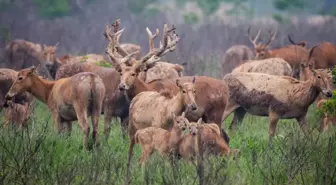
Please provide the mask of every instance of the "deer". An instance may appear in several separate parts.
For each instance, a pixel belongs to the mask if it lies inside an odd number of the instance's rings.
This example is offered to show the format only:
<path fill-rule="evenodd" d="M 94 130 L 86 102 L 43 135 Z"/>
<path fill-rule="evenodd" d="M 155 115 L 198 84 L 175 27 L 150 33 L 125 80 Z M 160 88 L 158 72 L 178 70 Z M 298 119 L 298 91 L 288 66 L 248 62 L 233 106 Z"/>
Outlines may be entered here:
<path fill-rule="evenodd" d="M 168 32 L 166 35 L 167 39 L 167 43 L 164 42 L 159 49 L 155 49 L 155 52 L 150 52 L 144 56 L 139 60 L 135 60 L 134 57 L 137 53 L 129 53 L 120 47 L 119 40 L 121 35 L 125 29 L 118 30 L 119 24 L 113 23 L 113 28 L 106 24 L 104 35 L 109 42 L 106 48 L 106 53 L 110 60 L 108 61 L 112 64 L 113 68 L 109 68 L 91 65 L 83 63 L 66 65 L 60 67 L 56 74 L 56 79 L 58 79 L 71 76 L 79 72 L 88 71 L 93 72 L 100 76 L 103 80 L 106 88 L 106 95 L 103 106 L 104 116 L 104 134 L 107 139 L 111 131 L 110 124 L 113 117 L 119 117 L 124 139 L 127 131 L 127 123 L 130 99 L 132 98 L 127 95 L 126 91 L 120 91 L 119 87 L 121 79 L 120 70 L 128 68 L 129 69 L 135 69 L 134 65 L 143 66 L 142 69 L 147 68 L 147 61 L 151 63 L 160 59 L 156 56 L 161 56 L 169 51 L 173 50 L 173 40 L 169 38 Z M 145 71 L 141 70 L 143 74 L 150 72 L 151 68 Z M 161 78 L 177 78 L 170 76 L 161 76 Z M 125 58 L 117 58 L 118 53 Z M 142 74 L 138 75 L 142 77 Z"/>
<path fill-rule="evenodd" d="M 300 63 L 303 61 L 307 61 L 308 57 L 308 53 L 307 49 L 301 46 L 297 45 L 292 45 L 276 49 L 274 49 L 270 50 L 268 47 L 270 43 L 274 40 L 277 32 L 277 30 L 271 33 L 270 31 L 270 38 L 265 44 L 261 43 L 257 43 L 257 41 L 260 35 L 260 29 L 254 39 L 250 36 L 250 26 L 248 29 L 248 34 L 250 42 L 253 44 L 255 53 L 255 59 L 277 58 L 281 58 L 283 59 L 291 65 L 293 72 L 291 76 L 297 79 L 299 78 Z"/>
<path fill-rule="evenodd" d="M 270 141 L 275 134 L 276 126 L 280 118 L 281 119 L 290 119 L 295 118 L 299 124 L 304 134 L 308 134 L 306 117 L 309 106 L 314 102 L 319 94 L 322 93 L 328 97 L 332 97 L 332 93 L 328 79 L 328 74 L 321 71 L 310 68 L 313 75 L 306 81 L 301 81 L 288 76 L 280 76 L 258 73 L 231 73 L 226 75 L 223 79 L 229 87 L 230 93 L 228 105 L 223 114 L 223 120 L 225 120 L 232 112 L 241 107 L 244 109 L 245 113 L 240 115 L 240 118 L 235 117 L 235 119 L 243 120 L 246 111 L 253 115 L 269 117 L 269 131 Z M 232 129 L 235 125 L 231 124 L 229 128 Z M 233 123 L 237 123 L 239 121 L 233 121 Z"/>
<path fill-rule="evenodd" d="M 242 64 L 246 61 L 251 60 L 253 57 L 253 53 L 250 48 L 245 45 L 235 45 L 226 50 L 222 63 L 222 76 L 223 76 L 228 73 L 229 73 L 236 67 Z"/>
<path fill-rule="evenodd" d="M 202 156 L 211 154 L 216 155 L 222 155 L 229 156 L 231 151 L 227 139 L 221 136 L 221 131 L 217 124 L 213 123 L 204 123 L 201 118 L 196 122 L 189 122 L 185 117 L 186 121 L 187 129 L 190 133 L 183 135 L 178 144 L 178 156 L 186 160 L 190 160 L 195 159 L 196 155 Z"/>
<path fill-rule="evenodd" d="M 92 139 L 97 147 L 99 143 L 98 138 L 98 122 L 102 107 L 102 102 L 105 95 L 105 87 L 100 77 L 93 73 L 87 72 L 79 73 L 71 77 L 61 79 L 54 81 L 43 79 L 35 74 L 35 66 L 18 71 L 17 77 L 10 88 L 5 97 L 7 102 L 13 99 L 13 97 L 20 93 L 27 92 L 31 93 L 35 97 L 47 105 L 52 114 L 56 130 L 60 133 L 62 132 L 64 127 L 67 127 L 69 133 L 71 133 L 72 127 L 72 121 L 78 120 L 78 121 L 83 133 L 83 150 L 87 151 L 87 139 L 90 132 L 90 128 L 88 124 L 88 116 L 91 116 L 92 126 Z"/>
<path fill-rule="evenodd" d="M 126 182 L 129 183 L 130 165 L 133 153 L 133 149 L 135 144 L 135 134 L 138 130 L 143 129 L 149 127 L 157 127 L 169 130 L 172 126 L 173 118 L 172 112 L 176 115 L 181 115 L 186 109 L 197 110 L 197 105 L 195 101 L 195 95 L 196 91 L 194 86 L 196 81 L 195 76 L 191 82 L 181 83 L 179 79 L 175 79 L 176 85 L 179 89 L 179 93 L 172 96 L 171 94 L 166 92 L 146 91 L 140 93 L 133 98 L 130 104 L 129 111 L 129 115 L 128 132 L 130 140 L 129 147 L 128 155 L 127 168 Z"/>
<path fill-rule="evenodd" d="M 313 64 L 314 68 L 319 69 L 324 69 L 333 68 L 336 63 L 336 45 L 333 44 L 329 42 L 323 42 L 315 46 L 310 49 L 310 55 L 308 63 Z"/>
<path fill-rule="evenodd" d="M 4 109 L 5 117 L 5 122 L 4 127 L 8 127 L 10 123 L 13 123 L 15 127 L 20 129 L 24 126 L 27 126 L 27 121 L 29 120 L 32 110 L 35 99 L 30 93 L 26 92 L 20 93 L 13 97 L 13 101 L 8 105 L 5 104 L 5 96 L 9 90 L 15 80 L 18 73 L 17 71 L 11 69 L 5 68 L 0 68 L 0 111 Z"/>
<path fill-rule="evenodd" d="M 183 112 L 181 116 L 177 116 L 172 112 L 172 125 L 173 125 L 171 130 L 167 130 L 159 127 L 148 127 L 143 129 L 137 130 L 134 136 L 135 144 L 139 144 L 142 150 L 142 154 L 138 161 L 143 166 L 148 157 L 150 157 L 154 151 L 158 151 L 162 156 L 167 157 L 171 157 L 177 155 L 178 144 L 183 134 L 182 132 L 187 128 L 187 124 L 184 118 L 186 112 Z"/>
<path fill-rule="evenodd" d="M 5 50 L 5 68 L 9 68 L 14 70 L 18 70 L 23 69 L 29 67 L 33 65 L 38 66 L 38 67 L 37 71 L 39 75 L 44 77 L 45 78 L 51 79 L 51 76 L 48 71 L 47 68 L 42 61 L 43 53 L 43 48 L 41 44 L 35 43 L 21 39 L 14 39 L 7 44 Z"/>

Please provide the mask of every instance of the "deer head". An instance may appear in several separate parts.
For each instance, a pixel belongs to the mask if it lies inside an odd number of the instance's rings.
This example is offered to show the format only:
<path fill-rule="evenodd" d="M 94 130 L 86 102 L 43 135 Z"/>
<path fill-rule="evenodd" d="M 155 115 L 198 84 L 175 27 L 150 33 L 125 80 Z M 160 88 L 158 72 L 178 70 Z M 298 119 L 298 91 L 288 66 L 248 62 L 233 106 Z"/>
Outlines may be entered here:
<path fill-rule="evenodd" d="M 299 46 L 306 48 L 307 43 L 308 42 L 304 41 L 298 43 L 294 42 L 290 35 L 288 35 L 288 40 L 289 40 L 291 44 Z"/>
<path fill-rule="evenodd" d="M 197 135 L 199 128 L 199 127 L 203 122 L 202 118 L 198 118 L 200 119 L 195 123 L 196 122 L 189 123 L 188 128 L 190 134 L 194 136 Z"/>
<path fill-rule="evenodd" d="M 185 130 L 188 128 L 189 122 L 187 118 L 186 120 L 185 113 L 184 111 L 181 116 L 176 116 L 175 113 L 172 112 L 173 116 L 174 126 L 176 126 L 180 128 L 180 129 L 184 131 Z"/>
<path fill-rule="evenodd" d="M 330 70 L 322 69 L 314 69 L 312 65 L 308 65 L 309 70 L 311 71 L 311 75 L 309 78 L 312 82 L 315 88 L 324 95 L 329 98 L 332 97 L 331 82 L 332 76 Z"/>
<path fill-rule="evenodd" d="M 129 54 L 124 50 L 120 49 L 119 40 L 120 36 L 124 29 L 118 31 L 115 29 L 116 33 L 112 34 L 109 33 L 110 31 L 108 27 L 105 30 L 105 36 L 110 42 L 110 43 L 107 49 L 107 53 L 113 62 L 116 69 L 119 73 L 121 77 L 119 87 L 120 90 L 128 90 L 134 83 L 138 75 L 143 69 L 147 67 L 148 63 L 154 63 L 160 60 L 160 57 L 166 54 L 166 53 L 174 51 L 177 43 L 179 41 L 179 37 L 175 32 L 176 27 L 168 28 L 167 24 L 164 25 L 163 40 L 163 45 L 160 41 L 160 47 L 155 49 L 154 44 L 154 40 L 159 34 L 158 28 L 154 34 L 150 31 L 147 26 L 146 30 L 149 37 L 149 52 L 139 60 L 137 60 L 133 57 L 137 54 L 137 52 Z M 120 53 L 124 58 L 120 59 L 115 56 L 114 52 Z"/>
<path fill-rule="evenodd" d="M 250 26 L 248 29 L 248 33 L 249 39 L 253 45 L 254 47 L 255 55 L 255 59 L 264 59 L 272 57 L 270 51 L 268 47 L 270 43 L 274 40 L 277 32 L 277 30 L 275 30 L 272 34 L 269 30 L 270 38 L 266 43 L 266 44 L 261 43 L 257 43 L 257 41 L 260 35 L 260 28 L 255 38 L 253 40 L 252 37 L 250 35 Z"/>
<path fill-rule="evenodd" d="M 7 100 L 11 100 L 14 96 L 27 90 L 31 87 L 33 83 L 31 78 L 30 78 L 34 73 L 36 68 L 33 66 L 31 67 L 26 69 L 21 70 L 18 74 L 16 79 L 13 83 L 10 89 L 6 95 L 5 98 Z"/>
<path fill-rule="evenodd" d="M 197 110 L 198 107 L 196 103 L 195 98 L 196 93 L 195 86 L 196 79 L 197 78 L 193 77 L 192 83 L 188 82 L 187 83 L 181 84 L 179 79 L 176 79 L 176 84 L 179 88 L 180 89 L 180 93 L 182 93 L 183 99 L 183 104 L 187 106 L 187 109 L 189 109 L 193 111 Z"/>

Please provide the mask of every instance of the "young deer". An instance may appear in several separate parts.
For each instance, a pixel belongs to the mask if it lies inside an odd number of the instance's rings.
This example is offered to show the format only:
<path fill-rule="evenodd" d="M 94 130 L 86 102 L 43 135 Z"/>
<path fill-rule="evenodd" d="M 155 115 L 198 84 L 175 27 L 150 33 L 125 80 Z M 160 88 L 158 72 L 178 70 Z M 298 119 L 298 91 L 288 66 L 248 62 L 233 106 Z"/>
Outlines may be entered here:
<path fill-rule="evenodd" d="M 126 183 L 129 183 L 130 164 L 132 157 L 135 140 L 134 136 L 137 130 L 142 129 L 149 127 L 158 127 L 162 128 L 167 129 L 171 128 L 173 119 L 173 115 L 170 113 L 172 112 L 176 115 L 180 115 L 186 108 L 190 109 L 194 111 L 197 110 L 197 105 L 195 101 L 195 93 L 196 93 L 194 85 L 197 79 L 194 76 L 192 83 L 188 82 L 181 84 L 177 78 L 176 82 L 176 86 L 181 90 L 176 95 L 170 96 L 166 93 L 160 93 L 153 91 L 146 91 L 139 94 L 135 96 L 131 102 L 129 110 L 129 123 L 128 128 L 130 141 L 128 155 Z"/>
<path fill-rule="evenodd" d="M 52 113 L 53 118 L 58 132 L 62 131 L 64 125 L 68 126 L 68 131 L 71 132 L 72 126 L 72 121 L 78 120 L 78 122 L 82 129 L 84 135 L 83 138 L 83 149 L 87 150 L 87 140 L 90 130 L 88 123 L 87 117 L 91 116 L 93 128 L 93 139 L 96 144 L 98 144 L 98 123 L 103 101 L 105 94 L 105 87 L 100 77 L 93 73 L 86 72 L 84 73 L 79 73 L 71 77 L 60 79 L 56 81 L 51 81 L 42 79 L 35 74 L 35 66 L 20 71 L 19 72 L 15 81 L 6 95 L 6 101 L 10 100 L 17 94 L 27 91 L 41 101 L 48 105 L 48 107 Z"/>
<path fill-rule="evenodd" d="M 176 152 L 178 148 L 178 144 L 180 139 L 182 135 L 182 131 L 185 130 L 187 125 L 184 111 L 181 116 L 177 116 L 172 112 L 173 118 L 173 126 L 171 130 L 166 130 L 162 128 L 158 127 L 149 127 L 142 129 L 138 130 L 135 134 L 134 138 L 136 144 L 140 144 L 142 149 L 142 155 L 138 161 L 143 165 L 146 160 L 156 150 L 163 156 L 167 157 L 176 155 Z"/>

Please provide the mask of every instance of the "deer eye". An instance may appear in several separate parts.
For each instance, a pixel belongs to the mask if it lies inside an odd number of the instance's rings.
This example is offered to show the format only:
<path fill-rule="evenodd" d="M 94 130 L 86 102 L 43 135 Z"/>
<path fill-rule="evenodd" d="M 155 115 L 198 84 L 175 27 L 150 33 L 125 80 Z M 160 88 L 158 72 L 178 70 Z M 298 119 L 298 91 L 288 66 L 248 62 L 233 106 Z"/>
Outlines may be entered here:
<path fill-rule="evenodd" d="M 322 76 L 318 76 L 316 77 L 320 79 L 321 77 Z"/>
<path fill-rule="evenodd" d="M 130 74 L 133 76 L 135 76 L 135 73 Z"/>
<path fill-rule="evenodd" d="M 184 90 L 181 91 L 184 93 L 186 93 L 186 91 Z"/>
<path fill-rule="evenodd" d="M 23 77 L 19 77 L 18 79 L 19 81 L 23 80 Z"/>

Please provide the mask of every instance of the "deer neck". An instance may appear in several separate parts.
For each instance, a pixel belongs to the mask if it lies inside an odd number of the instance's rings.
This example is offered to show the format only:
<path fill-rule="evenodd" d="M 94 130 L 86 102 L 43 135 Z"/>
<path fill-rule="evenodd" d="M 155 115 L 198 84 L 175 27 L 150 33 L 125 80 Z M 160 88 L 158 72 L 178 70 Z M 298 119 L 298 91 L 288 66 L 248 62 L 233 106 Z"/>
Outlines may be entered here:
<path fill-rule="evenodd" d="M 27 91 L 29 92 L 42 102 L 47 103 L 48 99 L 48 98 L 53 87 L 55 83 L 55 81 L 51 81 L 42 79 L 38 77 L 35 75 L 33 75 L 32 78 L 33 84 L 29 88 Z"/>
<path fill-rule="evenodd" d="M 169 100 L 168 105 L 169 108 L 168 109 L 169 112 L 174 112 L 176 116 L 177 115 L 180 115 L 185 108 L 184 101 L 184 97 L 181 91 L 179 91 L 179 93 Z"/>
<path fill-rule="evenodd" d="M 130 98 L 131 99 L 137 95 L 138 94 L 145 91 L 151 91 L 154 89 L 152 88 L 147 84 L 143 81 L 141 80 L 137 77 L 134 82 L 133 86 L 131 88 L 128 92 L 128 94 Z"/>
<path fill-rule="evenodd" d="M 181 129 L 178 127 L 174 125 L 170 132 L 170 134 L 169 141 L 168 141 L 170 145 L 170 148 L 177 148 L 177 146 L 180 140 L 182 133 Z"/>
<path fill-rule="evenodd" d="M 299 104 L 301 104 L 302 107 L 307 107 L 310 105 L 315 101 L 319 94 L 317 87 L 315 87 L 312 80 L 310 79 L 295 85 L 293 92 L 297 92 L 295 97 L 294 95 L 294 97 Z"/>

